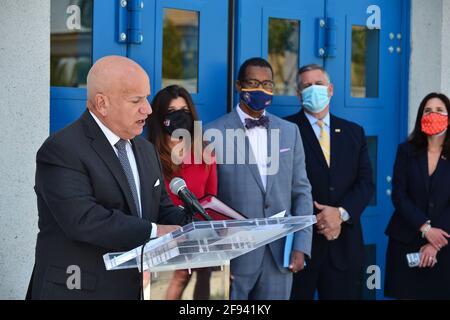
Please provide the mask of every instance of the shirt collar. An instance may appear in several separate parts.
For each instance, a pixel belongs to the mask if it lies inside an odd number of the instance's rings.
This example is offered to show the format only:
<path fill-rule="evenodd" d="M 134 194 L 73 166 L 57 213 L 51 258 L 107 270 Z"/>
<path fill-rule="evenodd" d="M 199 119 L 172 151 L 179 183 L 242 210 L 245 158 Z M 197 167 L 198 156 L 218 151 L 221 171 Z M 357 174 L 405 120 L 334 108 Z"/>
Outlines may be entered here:
<path fill-rule="evenodd" d="M 96 123 L 97 123 L 101 130 L 104 134 L 109 142 L 114 148 L 115 146 L 115 145 L 121 138 L 118 136 L 107 127 L 90 111 L 89 111 L 91 115 L 94 119 Z M 128 142 L 130 141 L 128 140 L 127 140 Z"/>
<path fill-rule="evenodd" d="M 306 117 L 312 126 L 317 123 L 318 119 L 313 116 L 307 112 L 305 110 L 304 112 Z M 328 127 L 330 127 L 330 113 L 328 112 L 324 118 L 322 120 L 324 124 Z"/>
<path fill-rule="evenodd" d="M 236 108 L 238 114 L 240 119 L 244 126 L 245 126 L 245 119 L 248 118 L 256 120 L 260 119 L 252 117 L 246 113 L 241 109 L 240 103 L 239 102 Z M 266 113 L 265 109 L 262 115 L 262 116 L 266 115 Z"/>

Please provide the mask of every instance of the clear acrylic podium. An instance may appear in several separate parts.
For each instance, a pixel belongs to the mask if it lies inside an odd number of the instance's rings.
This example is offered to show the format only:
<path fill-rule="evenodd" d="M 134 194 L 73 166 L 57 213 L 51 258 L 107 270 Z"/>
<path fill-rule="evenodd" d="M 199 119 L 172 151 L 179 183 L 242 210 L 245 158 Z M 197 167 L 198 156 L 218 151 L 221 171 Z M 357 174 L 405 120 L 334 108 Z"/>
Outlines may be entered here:
<path fill-rule="evenodd" d="M 232 259 L 279 239 L 290 233 L 296 232 L 313 225 L 316 221 L 315 215 L 309 216 L 294 216 L 274 218 L 215 221 L 205 221 L 193 222 L 173 232 L 151 241 L 146 244 L 143 251 L 141 246 L 127 252 L 111 253 L 104 255 L 105 268 L 111 271 L 128 268 L 136 268 L 141 269 L 141 256 L 143 256 L 143 270 L 151 272 L 151 279 L 148 283 L 146 298 L 157 299 L 164 299 L 163 294 L 153 294 L 155 285 L 163 279 L 161 275 L 168 271 L 171 275 L 175 270 L 186 269 L 190 270 L 200 268 L 219 267 L 223 275 L 218 276 L 219 287 L 225 288 L 222 293 L 216 294 L 216 298 L 223 299 L 228 297 L 229 263 Z"/>

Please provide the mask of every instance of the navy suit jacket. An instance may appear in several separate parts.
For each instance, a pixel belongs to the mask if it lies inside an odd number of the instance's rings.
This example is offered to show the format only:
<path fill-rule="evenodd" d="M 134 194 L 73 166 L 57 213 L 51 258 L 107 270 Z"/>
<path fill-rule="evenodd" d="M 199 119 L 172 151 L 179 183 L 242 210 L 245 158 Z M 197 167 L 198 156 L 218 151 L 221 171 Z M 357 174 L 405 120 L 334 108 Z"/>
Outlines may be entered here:
<path fill-rule="evenodd" d="M 158 155 L 153 145 L 141 137 L 137 137 L 131 140 L 140 178 L 141 194 L 142 219 L 138 215 L 126 176 L 118 158 L 109 142 L 91 115 L 86 111 L 77 121 L 48 138 L 37 152 L 36 182 L 35 186 L 39 215 L 39 233 L 37 238 L 35 267 L 27 297 L 34 299 L 139 299 L 140 275 L 137 269 L 128 269 L 116 271 L 106 271 L 102 255 L 109 252 L 126 251 L 138 246 L 147 241 L 151 233 L 151 222 L 166 224 L 184 224 L 189 221 L 178 208 L 174 207 L 166 191 Z M 66 271 L 71 265 L 79 266 L 81 273 L 81 289 L 68 290 L 66 283 L 70 275 Z"/>
<path fill-rule="evenodd" d="M 421 235 L 419 229 L 427 220 L 431 220 L 433 227 L 440 228 L 447 232 L 450 232 L 450 160 L 442 156 L 439 161 L 431 183 L 428 174 L 428 162 L 426 150 L 421 151 L 407 142 L 399 145 L 394 170 L 392 199 L 395 209 L 391 219 L 386 230 L 386 234 L 390 237 L 405 244 L 411 244 L 419 239 Z"/>
<path fill-rule="evenodd" d="M 360 217 L 368 204 L 374 192 L 374 186 L 372 176 L 372 170 L 367 147 L 365 135 L 363 128 L 356 124 L 334 116 L 330 114 L 330 139 L 331 165 L 329 169 L 318 140 L 309 121 L 306 117 L 303 110 L 285 119 L 289 121 L 296 123 L 299 127 L 304 146 L 308 178 L 312 187 L 313 200 L 321 204 L 336 207 L 343 207 L 349 213 L 351 220 L 342 224 L 342 230 L 338 240 L 328 241 L 323 235 L 319 235 L 314 225 L 311 261 L 307 261 L 311 267 L 319 265 L 329 251 L 333 265 L 340 270 L 359 268 L 362 264 L 364 259 L 364 251 Z"/>

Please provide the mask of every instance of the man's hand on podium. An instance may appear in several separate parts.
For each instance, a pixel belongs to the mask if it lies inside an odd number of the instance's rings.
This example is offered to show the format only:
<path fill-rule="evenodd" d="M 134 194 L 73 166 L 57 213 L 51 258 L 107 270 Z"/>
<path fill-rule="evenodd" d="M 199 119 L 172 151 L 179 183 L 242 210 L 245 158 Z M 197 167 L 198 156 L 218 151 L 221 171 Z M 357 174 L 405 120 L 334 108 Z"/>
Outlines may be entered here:
<path fill-rule="evenodd" d="M 181 228 L 180 226 L 176 225 L 157 225 L 157 237 L 160 237 L 168 233 L 170 233 L 176 230 Z"/>
<path fill-rule="evenodd" d="M 293 250 L 291 256 L 291 261 L 289 267 L 290 271 L 294 273 L 295 273 L 302 270 L 304 267 L 305 258 L 304 257 L 304 253 L 299 251 Z"/>

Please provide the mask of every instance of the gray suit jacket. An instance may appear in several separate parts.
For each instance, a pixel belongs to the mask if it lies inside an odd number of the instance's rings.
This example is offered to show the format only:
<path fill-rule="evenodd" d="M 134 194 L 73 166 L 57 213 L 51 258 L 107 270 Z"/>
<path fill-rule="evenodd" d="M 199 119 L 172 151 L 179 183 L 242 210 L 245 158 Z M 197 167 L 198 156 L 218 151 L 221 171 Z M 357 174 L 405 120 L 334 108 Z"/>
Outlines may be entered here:
<path fill-rule="evenodd" d="M 245 130 L 236 109 L 209 124 L 205 128 L 205 133 L 211 133 L 210 129 L 215 129 L 222 133 L 224 140 L 223 147 L 215 148 L 218 165 L 218 198 L 245 215 L 249 218 L 267 218 L 286 209 L 286 215 L 292 215 L 296 216 L 313 214 L 313 207 L 310 184 L 306 174 L 304 150 L 298 127 L 293 124 L 266 112 L 270 120 L 268 132 L 268 154 L 274 158 L 279 155 L 279 165 L 277 173 L 267 176 L 266 191 L 263 186 L 257 165 L 250 161 L 253 154 L 249 145 L 248 138 L 244 138 L 246 143 L 244 145 L 237 143 L 235 139 L 228 137 L 228 148 L 226 143 L 227 129 L 229 134 L 235 129 Z M 232 274 L 244 275 L 254 273 L 261 265 L 264 254 L 264 247 L 263 247 L 235 259 L 231 263 Z M 295 234 L 293 245 L 293 249 L 311 255 L 312 228 L 310 227 Z M 281 272 L 287 272 L 283 265 L 285 237 L 269 244 L 273 256 Z M 236 164 L 237 160 L 245 155 L 245 164 Z M 277 142 L 280 148 L 275 148 L 276 155 L 271 153 L 271 146 L 275 146 Z M 234 164 L 224 164 L 227 159 L 234 158 Z M 279 139 L 272 140 L 278 136 L 272 129 L 279 129 Z M 275 158 L 270 165 L 275 165 Z"/>

